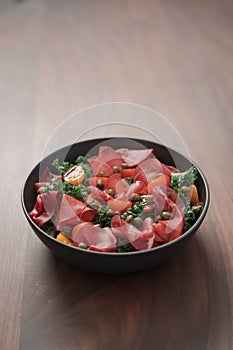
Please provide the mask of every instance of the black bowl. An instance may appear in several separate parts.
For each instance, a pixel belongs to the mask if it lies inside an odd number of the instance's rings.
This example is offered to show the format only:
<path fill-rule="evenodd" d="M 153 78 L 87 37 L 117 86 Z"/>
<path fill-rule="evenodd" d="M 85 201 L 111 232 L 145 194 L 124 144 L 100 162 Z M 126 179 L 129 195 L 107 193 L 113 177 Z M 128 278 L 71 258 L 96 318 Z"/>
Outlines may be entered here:
<path fill-rule="evenodd" d="M 162 162 L 169 165 L 174 165 L 183 171 L 189 168 L 191 164 L 195 165 L 198 171 L 197 189 L 199 193 L 200 201 L 204 203 L 203 209 L 193 226 L 181 236 L 170 242 L 149 250 L 125 253 L 110 253 L 85 250 L 64 244 L 60 242 L 46 233 L 35 224 L 28 214 L 34 206 L 36 199 L 36 192 L 34 188 L 34 183 L 39 181 L 39 174 L 41 165 L 50 167 L 53 160 L 57 158 L 66 160 L 72 162 L 76 159 L 78 155 L 85 155 L 91 149 L 100 143 L 108 139 L 95 139 L 77 143 L 60 149 L 54 152 L 45 158 L 38 164 L 34 168 L 29 175 L 23 187 L 21 200 L 24 213 L 32 229 L 43 243 L 56 255 L 72 264 L 79 266 L 86 269 L 104 273 L 130 273 L 143 270 L 158 264 L 184 245 L 195 233 L 203 221 L 209 206 L 209 189 L 208 184 L 204 175 L 198 166 L 176 151 L 169 149 L 159 144 L 148 141 L 135 139 L 133 140 L 148 148 L 154 148 L 156 157 Z"/>

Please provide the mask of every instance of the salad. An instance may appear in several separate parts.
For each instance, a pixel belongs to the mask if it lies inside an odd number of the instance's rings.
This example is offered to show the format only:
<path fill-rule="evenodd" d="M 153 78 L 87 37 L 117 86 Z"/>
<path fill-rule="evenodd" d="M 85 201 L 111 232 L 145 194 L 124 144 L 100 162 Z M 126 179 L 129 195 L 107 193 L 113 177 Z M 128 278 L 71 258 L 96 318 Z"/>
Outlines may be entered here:
<path fill-rule="evenodd" d="M 126 148 L 114 149 L 110 146 L 100 145 L 97 156 L 78 156 L 74 163 L 66 162 L 60 163 L 57 158 L 52 162 L 53 171 L 46 167 L 43 172 L 39 182 L 35 184 L 37 195 L 34 207 L 29 214 L 35 224 L 59 241 L 79 248 L 103 252 L 126 252 L 146 250 L 162 245 L 179 237 L 191 227 L 202 209 L 202 205 L 199 201 L 198 191 L 195 183 L 197 179 L 197 169 L 193 166 L 181 173 L 177 168 L 163 164 L 154 155 L 154 149 L 130 149 Z"/>

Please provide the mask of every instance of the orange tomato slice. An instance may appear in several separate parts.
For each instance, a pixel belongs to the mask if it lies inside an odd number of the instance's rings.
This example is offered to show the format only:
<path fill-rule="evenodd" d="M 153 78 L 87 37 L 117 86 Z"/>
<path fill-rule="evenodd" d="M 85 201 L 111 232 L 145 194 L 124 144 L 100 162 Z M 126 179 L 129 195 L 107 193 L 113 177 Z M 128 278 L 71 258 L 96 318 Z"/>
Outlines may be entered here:
<path fill-rule="evenodd" d="M 63 179 L 64 181 L 69 183 L 73 185 L 76 185 L 81 184 L 85 177 L 85 173 L 81 166 L 73 166 L 73 167 L 66 171 L 63 175 Z"/>

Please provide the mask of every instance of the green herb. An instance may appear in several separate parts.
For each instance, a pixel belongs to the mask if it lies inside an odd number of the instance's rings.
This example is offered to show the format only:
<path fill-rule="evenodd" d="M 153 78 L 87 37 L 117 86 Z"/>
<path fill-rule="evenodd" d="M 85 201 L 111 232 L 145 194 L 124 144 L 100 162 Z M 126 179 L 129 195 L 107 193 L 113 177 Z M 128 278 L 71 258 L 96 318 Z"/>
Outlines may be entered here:
<path fill-rule="evenodd" d="M 193 224 L 196 218 L 196 216 L 194 212 L 190 206 L 186 211 L 185 209 L 184 217 L 184 221 L 183 232 L 186 232 Z"/>
<path fill-rule="evenodd" d="M 67 182 L 64 182 L 60 180 L 54 180 L 56 181 L 52 181 L 52 183 L 46 185 L 46 186 L 43 192 L 58 191 L 63 192 L 61 193 L 69 195 L 71 196 L 78 200 L 83 201 L 84 201 L 84 199 L 89 193 L 89 188 L 86 186 L 81 184 L 79 185 L 72 185 Z"/>
<path fill-rule="evenodd" d="M 59 163 L 59 159 L 58 158 L 56 159 L 52 162 L 52 165 L 56 168 L 60 175 L 61 174 L 65 172 L 69 169 L 75 165 L 69 162 L 63 162 L 62 165 Z"/>
<path fill-rule="evenodd" d="M 107 215 L 107 213 L 110 208 L 109 204 L 108 206 L 99 206 L 98 211 L 98 213 L 95 218 L 94 224 L 98 224 L 102 227 L 109 227 L 111 226 L 111 222 L 112 216 Z"/>
<path fill-rule="evenodd" d="M 191 166 L 187 171 L 179 173 L 172 173 L 171 176 L 171 188 L 172 188 L 178 192 L 178 188 L 179 189 L 183 186 L 189 186 L 189 185 L 194 183 L 197 179 L 197 170 L 195 166 Z"/>
<path fill-rule="evenodd" d="M 41 227 L 42 230 L 48 234 L 53 237 L 55 237 L 57 233 L 56 232 L 54 228 L 53 220 L 52 219 L 50 220 L 43 225 Z"/>
<path fill-rule="evenodd" d="M 135 251 L 135 249 L 130 243 L 128 240 L 120 238 L 117 238 L 116 248 L 116 252 L 121 253 L 130 252 Z"/>
<path fill-rule="evenodd" d="M 125 220 L 127 216 L 132 215 L 134 218 L 140 216 L 142 213 L 143 215 L 143 210 L 145 206 L 145 204 L 141 202 L 136 202 L 134 205 L 121 215 L 121 217 Z"/>
<path fill-rule="evenodd" d="M 195 222 L 197 213 L 195 211 L 194 207 L 191 207 L 189 198 L 187 197 L 182 189 L 182 187 L 186 187 L 192 184 L 197 180 L 197 176 L 198 172 L 195 166 L 191 166 L 187 171 L 179 173 L 172 173 L 171 176 L 171 188 L 172 188 L 178 193 L 184 204 L 185 205 L 184 220 L 183 232 L 186 232 L 193 224 Z"/>
<path fill-rule="evenodd" d="M 133 183 L 133 177 L 127 177 L 123 179 L 127 181 L 129 185 Z"/>

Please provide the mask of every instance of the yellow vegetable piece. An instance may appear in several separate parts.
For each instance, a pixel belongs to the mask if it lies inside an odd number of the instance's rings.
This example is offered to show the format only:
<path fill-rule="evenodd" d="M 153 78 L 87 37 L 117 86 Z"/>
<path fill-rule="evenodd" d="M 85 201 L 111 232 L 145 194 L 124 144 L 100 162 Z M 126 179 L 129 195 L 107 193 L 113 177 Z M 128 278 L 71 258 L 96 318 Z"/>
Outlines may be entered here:
<path fill-rule="evenodd" d="M 73 245 L 72 241 L 67 237 L 65 235 L 63 232 L 61 232 L 57 235 L 56 239 L 59 241 L 69 245 Z"/>
<path fill-rule="evenodd" d="M 81 184 L 85 177 L 85 173 L 81 166 L 73 166 L 73 167 L 66 171 L 63 175 L 63 179 L 64 181 L 69 183 L 73 185 L 76 185 Z"/>

